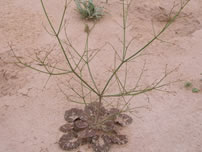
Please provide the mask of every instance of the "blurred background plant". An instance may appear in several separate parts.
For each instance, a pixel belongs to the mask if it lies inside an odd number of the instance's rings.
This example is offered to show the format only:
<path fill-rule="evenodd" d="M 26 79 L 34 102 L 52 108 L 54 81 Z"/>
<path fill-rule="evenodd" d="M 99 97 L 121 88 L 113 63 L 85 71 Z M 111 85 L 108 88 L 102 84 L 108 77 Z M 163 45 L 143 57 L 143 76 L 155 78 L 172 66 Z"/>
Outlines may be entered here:
<path fill-rule="evenodd" d="M 95 6 L 94 2 L 92 1 L 94 0 L 74 0 L 77 7 L 77 9 L 82 17 L 86 19 L 97 19 L 101 18 L 104 14 L 103 8 Z"/>

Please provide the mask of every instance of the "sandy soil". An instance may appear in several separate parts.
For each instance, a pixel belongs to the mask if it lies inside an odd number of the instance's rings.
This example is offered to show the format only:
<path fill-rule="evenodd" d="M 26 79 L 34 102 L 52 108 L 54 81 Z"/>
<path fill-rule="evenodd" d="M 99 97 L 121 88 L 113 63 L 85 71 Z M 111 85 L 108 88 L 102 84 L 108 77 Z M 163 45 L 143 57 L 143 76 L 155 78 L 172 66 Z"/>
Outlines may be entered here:
<path fill-rule="evenodd" d="M 162 41 L 157 41 L 147 48 L 144 56 L 135 63 L 133 67 L 138 68 L 142 67 L 143 61 L 146 61 L 146 66 L 145 79 L 143 83 L 147 84 L 161 76 L 167 64 L 169 69 L 179 68 L 168 79 L 168 81 L 183 80 L 171 85 L 167 89 L 175 93 L 167 93 L 155 91 L 149 94 L 149 109 L 140 109 L 133 115 L 134 123 L 122 131 L 127 134 L 130 142 L 124 146 L 114 146 L 111 152 L 202 152 L 202 75 L 202 40 L 202 0 L 192 0 L 175 23 L 161 36 Z M 17 53 L 23 56 L 32 54 L 37 51 L 50 50 L 56 43 L 55 39 L 48 35 L 42 25 L 47 26 L 47 22 L 45 18 L 39 1 L 32 0 L 28 1 L 24 0 L 0 0 L 0 34 L 0 73 L 0 152 L 58 152 L 63 151 L 58 147 L 57 142 L 62 133 L 58 129 L 64 122 L 64 111 L 70 108 L 78 105 L 68 102 L 62 94 L 57 85 L 60 81 L 52 77 L 45 86 L 48 77 L 47 75 L 24 68 L 20 68 L 8 62 L 12 61 L 12 55 L 7 43 L 12 43 L 14 48 Z M 144 45 L 153 35 L 152 24 L 151 19 L 157 32 L 165 23 L 167 19 L 166 15 L 172 7 L 174 1 L 152 0 L 134 0 L 131 5 L 131 9 L 129 12 L 130 27 L 128 29 L 128 39 L 134 37 L 135 41 L 131 48 L 132 51 Z M 120 43 L 118 39 L 121 35 L 120 27 L 115 23 L 121 21 L 121 7 L 117 0 L 109 0 L 109 4 L 106 8 L 107 13 L 96 25 L 90 38 L 90 47 L 95 48 L 99 48 L 107 41 L 113 43 L 116 48 L 120 49 Z M 84 30 L 84 24 L 86 21 L 80 19 L 79 15 L 75 10 L 75 6 L 73 2 L 68 9 L 66 18 L 69 22 L 68 27 L 68 35 L 77 48 L 83 48 L 85 35 Z M 112 53 L 106 46 L 101 53 L 102 58 L 96 58 L 94 67 L 99 67 L 99 71 L 95 71 L 96 79 L 100 79 L 100 87 L 105 80 L 106 72 L 112 65 Z M 62 12 L 63 4 L 63 0 L 56 1 L 50 0 L 44 4 L 46 4 L 48 11 L 56 27 Z M 191 89 L 186 89 L 183 84 L 187 81 L 192 82 L 194 87 L 201 89 L 200 93 L 192 93 Z M 132 101 L 131 106 L 144 105 L 145 101 L 145 96 L 139 96 Z M 135 78 L 137 72 L 131 68 L 132 75 L 128 82 L 133 84 L 133 74 Z M 80 150 L 84 152 L 92 151 L 87 147 L 82 147 Z M 57 45 L 54 50 L 58 50 Z"/>

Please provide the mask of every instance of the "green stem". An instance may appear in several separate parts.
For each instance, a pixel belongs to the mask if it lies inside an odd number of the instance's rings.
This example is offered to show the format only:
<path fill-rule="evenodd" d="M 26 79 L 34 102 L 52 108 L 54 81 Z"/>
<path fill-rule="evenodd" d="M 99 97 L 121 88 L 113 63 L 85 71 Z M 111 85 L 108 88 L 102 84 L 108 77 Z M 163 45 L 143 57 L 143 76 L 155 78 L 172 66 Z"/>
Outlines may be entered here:
<path fill-rule="evenodd" d="M 136 56 L 144 50 L 154 41 L 163 33 L 164 33 L 164 32 L 176 19 L 184 8 L 188 3 L 191 0 L 187 0 L 189 1 L 185 1 L 187 2 L 182 6 L 181 7 L 174 17 L 172 18 L 171 19 L 163 28 L 158 34 L 143 47 L 135 53 L 121 62 L 119 66 L 115 70 L 109 78 L 104 87 L 101 93 L 102 97 L 104 95 L 105 91 L 109 84 L 112 79 L 122 66 L 125 62 L 127 62 Z M 123 14 L 125 13 L 124 11 Z"/>
<path fill-rule="evenodd" d="M 59 44 L 64 55 L 68 65 L 69 65 L 70 68 L 73 74 L 79 79 L 89 88 L 96 94 L 99 95 L 99 93 L 88 84 L 85 80 L 80 77 L 78 73 L 76 73 L 69 60 L 69 58 L 68 58 L 62 43 L 61 41 L 58 33 L 56 33 L 56 31 L 52 24 L 52 23 L 49 18 L 48 14 L 43 3 L 43 0 L 41 0 L 41 2 L 44 12 L 49 24 L 51 27 L 52 31 L 53 31 L 56 38 Z M 65 6 L 64 10 L 66 10 L 66 7 L 68 6 Z"/>
<path fill-rule="evenodd" d="M 89 74 L 94 86 L 99 94 L 99 91 L 96 84 L 93 76 L 90 68 L 89 62 L 89 58 L 88 55 L 89 57 L 88 50 L 89 52 L 88 44 L 89 36 L 89 32 L 87 32 L 86 45 L 85 44 L 86 56 L 86 62 Z"/>

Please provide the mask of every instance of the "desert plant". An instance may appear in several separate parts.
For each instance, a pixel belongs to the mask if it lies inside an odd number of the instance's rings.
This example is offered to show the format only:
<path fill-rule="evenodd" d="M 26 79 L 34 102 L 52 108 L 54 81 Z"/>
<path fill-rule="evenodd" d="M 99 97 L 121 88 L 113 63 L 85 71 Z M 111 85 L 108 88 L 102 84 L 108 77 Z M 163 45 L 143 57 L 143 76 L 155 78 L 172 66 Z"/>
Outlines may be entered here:
<path fill-rule="evenodd" d="M 192 88 L 192 92 L 194 93 L 198 93 L 200 90 L 197 88 Z"/>
<path fill-rule="evenodd" d="M 200 92 L 200 89 L 193 85 L 192 82 L 187 81 L 186 83 L 185 81 L 184 87 L 188 89 L 191 89 L 192 93 L 196 93 Z"/>
<path fill-rule="evenodd" d="M 103 88 L 99 86 L 92 71 L 91 62 L 98 54 L 101 49 L 98 49 L 93 51 L 89 49 L 89 36 L 92 30 L 87 24 L 85 27 L 85 35 L 86 33 L 85 47 L 82 53 L 76 49 L 69 39 L 65 26 L 64 30 L 66 38 L 64 42 L 60 36 L 64 22 L 65 13 L 68 5 L 67 0 L 65 1 L 65 5 L 60 23 L 58 29 L 54 27 L 44 5 L 43 0 L 41 0 L 42 7 L 51 29 L 51 34 L 56 38 L 66 62 L 66 66 L 61 68 L 55 64 L 47 63 L 47 60 L 52 52 L 48 52 L 42 57 L 36 54 L 36 59 L 34 59 L 35 65 L 27 63 L 13 51 L 12 45 L 10 46 L 18 64 L 49 75 L 69 75 L 70 77 L 68 84 L 69 90 L 71 90 L 74 96 L 65 93 L 63 89 L 60 90 L 66 97 L 70 101 L 77 103 L 84 104 L 84 110 L 82 109 L 73 108 L 65 112 L 65 120 L 68 122 L 59 129 L 62 131 L 67 133 L 61 137 L 59 144 L 62 149 L 69 150 L 76 148 L 80 145 L 90 143 L 95 152 L 105 152 L 109 151 L 111 144 L 127 144 L 127 139 L 125 135 L 120 135 L 117 130 L 122 127 L 132 123 L 132 118 L 124 113 L 132 109 L 129 105 L 133 98 L 137 95 L 144 94 L 153 90 L 162 90 L 160 89 L 170 83 L 163 83 L 163 81 L 172 71 L 165 70 L 165 72 L 163 76 L 148 86 L 142 88 L 139 84 L 142 78 L 144 71 L 144 65 L 135 84 L 131 87 L 127 85 L 128 75 L 128 64 L 135 60 L 151 43 L 158 39 L 161 34 L 172 24 L 190 0 L 182 3 L 179 9 L 176 13 L 154 37 L 140 49 L 129 54 L 129 48 L 134 39 L 127 42 L 127 27 L 128 11 L 130 3 L 125 0 L 122 1 L 122 31 L 123 35 L 121 44 L 122 46 L 121 53 L 117 51 L 111 43 L 107 43 L 112 49 L 114 53 L 114 66 L 107 79 L 104 83 Z M 82 15 L 89 18 L 93 17 L 97 17 L 95 7 L 91 0 L 80 3 L 80 1 L 76 0 L 77 7 Z M 112 108 L 105 106 L 113 103 L 104 102 L 112 98 L 116 98 L 121 100 L 117 106 Z M 115 85 L 117 89 L 111 91 L 110 88 Z M 123 72 L 124 78 L 119 75 L 122 70 Z M 83 75 L 88 75 L 89 80 Z M 76 84 L 72 85 L 72 80 Z"/>
<path fill-rule="evenodd" d="M 100 7 L 96 7 L 93 1 L 94 0 L 74 0 L 78 10 L 82 17 L 88 19 L 97 19 L 103 16 L 104 14 L 103 9 Z"/>
<path fill-rule="evenodd" d="M 185 82 L 184 87 L 187 88 L 191 87 L 192 85 L 192 83 L 190 82 Z"/>

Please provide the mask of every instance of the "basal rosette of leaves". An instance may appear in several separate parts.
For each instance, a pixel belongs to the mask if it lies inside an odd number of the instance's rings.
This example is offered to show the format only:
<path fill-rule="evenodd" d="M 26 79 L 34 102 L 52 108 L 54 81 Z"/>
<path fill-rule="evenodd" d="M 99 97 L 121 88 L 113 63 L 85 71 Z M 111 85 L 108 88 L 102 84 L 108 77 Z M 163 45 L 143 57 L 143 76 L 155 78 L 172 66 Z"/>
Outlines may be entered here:
<path fill-rule="evenodd" d="M 65 134 L 60 138 L 59 143 L 60 147 L 64 150 L 68 150 L 67 151 L 75 149 L 82 145 L 87 144 L 89 144 L 91 148 L 92 148 L 94 152 L 108 152 L 113 144 L 122 145 L 128 143 L 128 140 L 126 136 L 119 133 L 119 131 L 121 128 L 126 126 L 132 123 L 132 119 L 131 117 L 127 115 L 122 113 L 119 109 L 113 108 L 109 109 L 105 109 L 102 105 L 99 111 L 99 107 L 98 109 L 99 104 L 98 102 L 94 102 L 85 106 L 84 110 L 76 108 L 72 108 L 72 109 L 66 111 L 64 117 L 67 122 L 67 123 L 63 125 L 60 127 L 60 131 L 64 132 Z M 97 122 L 96 117 L 99 113 L 100 117 L 99 122 Z"/>

